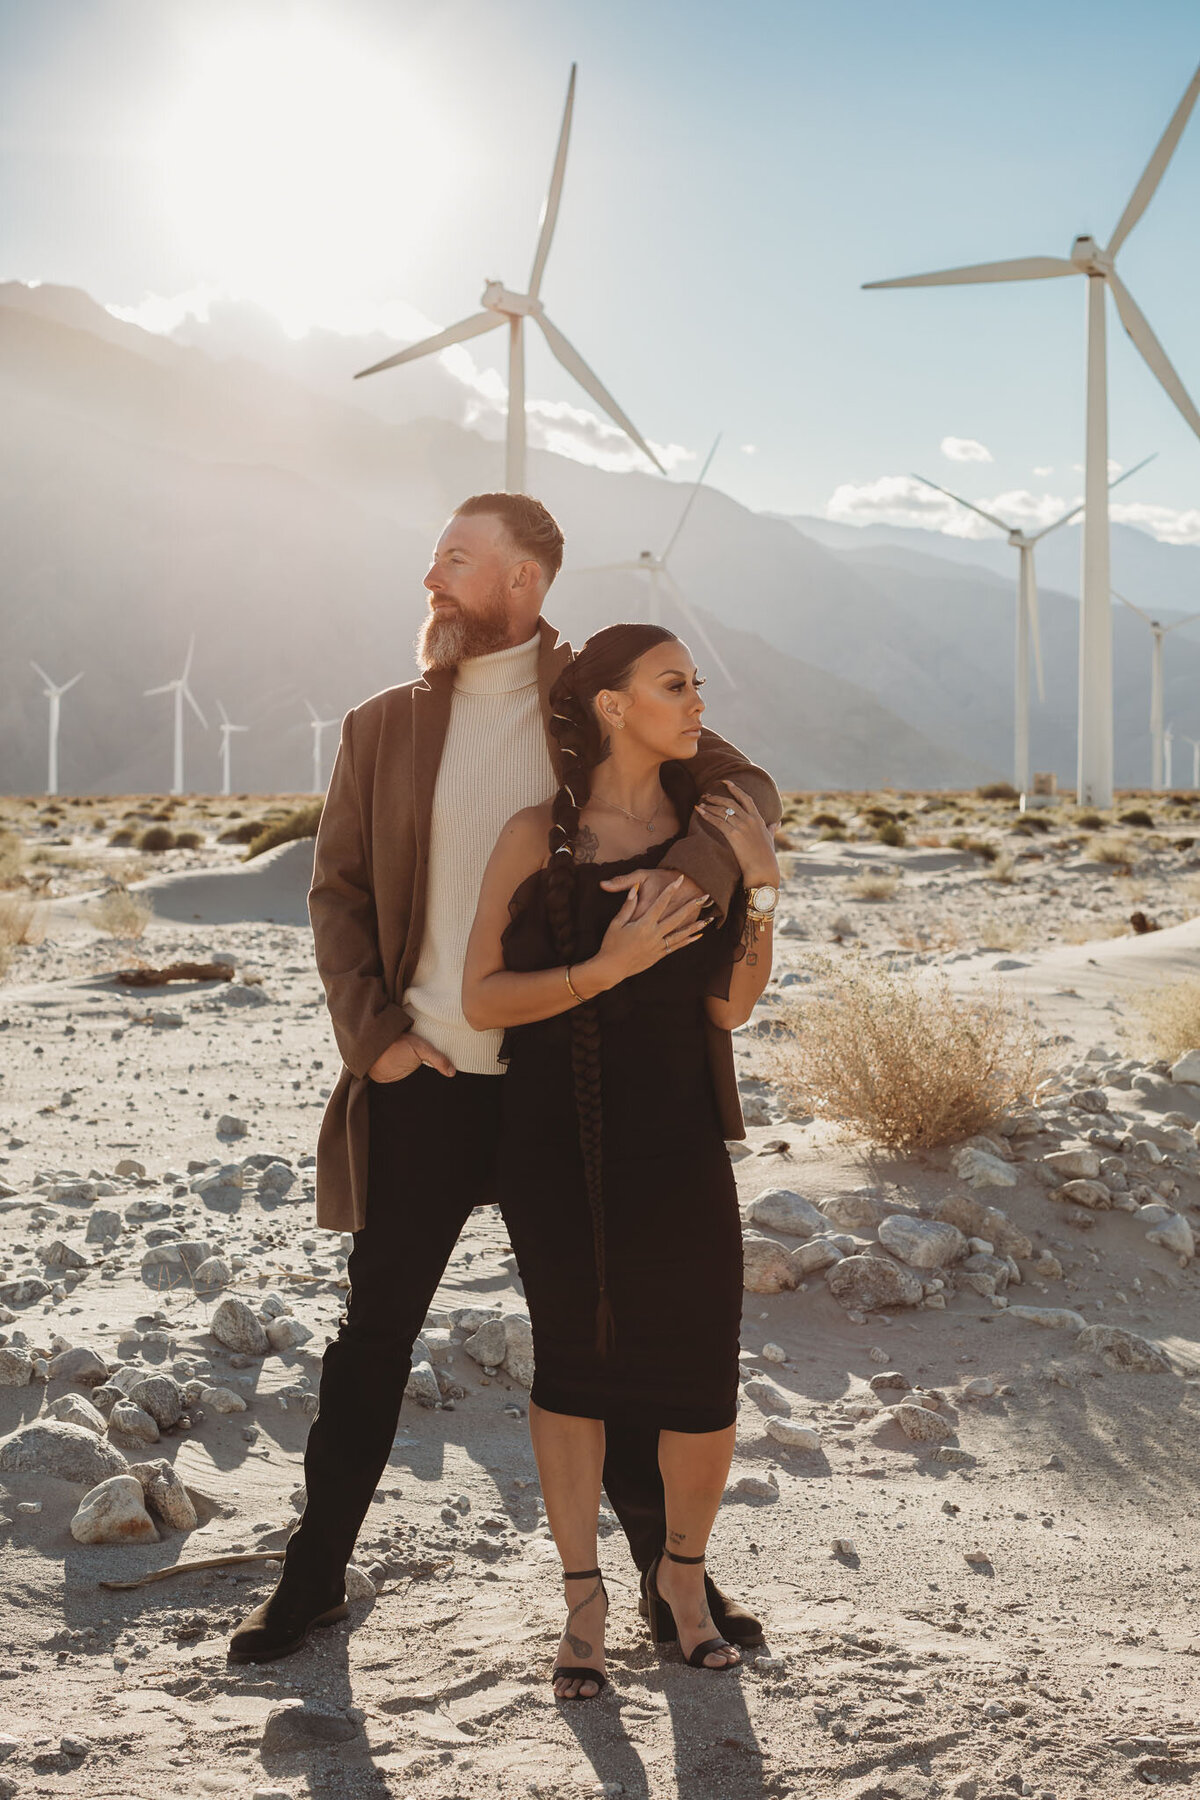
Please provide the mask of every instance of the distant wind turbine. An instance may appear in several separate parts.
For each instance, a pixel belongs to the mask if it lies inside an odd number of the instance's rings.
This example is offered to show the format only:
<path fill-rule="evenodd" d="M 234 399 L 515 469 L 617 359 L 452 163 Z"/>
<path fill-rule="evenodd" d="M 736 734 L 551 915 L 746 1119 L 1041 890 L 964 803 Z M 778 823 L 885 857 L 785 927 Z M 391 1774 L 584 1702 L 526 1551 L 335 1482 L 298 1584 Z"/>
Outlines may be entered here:
<path fill-rule="evenodd" d="M 1152 634 L 1150 729 L 1152 757 L 1152 789 L 1157 792 L 1170 785 L 1170 775 L 1166 772 L 1166 752 L 1164 732 L 1164 640 L 1166 635 L 1200 618 L 1200 611 L 1164 625 L 1115 589 L 1113 596 L 1143 619 L 1150 627 Z"/>
<path fill-rule="evenodd" d="M 230 741 L 233 733 L 249 731 L 249 727 L 231 723 L 222 703 L 219 699 L 216 703 L 222 721 L 219 728 L 221 735 L 219 754 L 222 766 L 222 794 L 228 796 L 231 792 L 231 766 Z"/>
<path fill-rule="evenodd" d="M 1191 744 L 1193 751 L 1193 762 L 1192 785 L 1193 790 L 1200 790 L 1200 738 L 1185 737 L 1184 741 Z"/>
<path fill-rule="evenodd" d="M 1039 702 L 1044 700 L 1044 680 L 1040 636 L 1034 547 L 1040 540 L 1075 518 L 1085 508 L 1082 502 L 1036 532 L 1027 533 L 1011 525 L 985 509 L 918 474 L 915 479 L 950 498 L 1007 533 L 1008 542 L 1019 551 L 1017 593 L 1014 701 L 1014 785 L 1021 794 L 1028 792 L 1031 777 L 1029 723 L 1029 652 L 1032 643 Z M 1110 490 L 1145 467 L 1155 453 L 1108 483 Z"/>
<path fill-rule="evenodd" d="M 184 737 L 183 732 L 183 703 L 186 699 L 202 725 L 207 730 L 207 721 L 188 685 L 188 681 L 194 653 L 195 639 L 194 633 L 190 639 L 184 667 L 181 677 L 162 685 L 143 691 L 146 697 L 170 692 L 174 694 L 174 757 L 172 795 L 182 794 L 184 779 L 183 754 Z"/>
<path fill-rule="evenodd" d="M 1155 194 L 1200 92 L 1200 72 L 1198 68 L 1124 209 L 1106 249 L 1101 249 L 1089 233 L 1075 239 L 1069 258 L 1033 256 L 863 284 L 870 288 L 952 285 L 1082 275 L 1087 277 L 1087 373 L 1085 490 L 1080 619 L 1077 797 L 1079 803 L 1108 808 L 1113 799 L 1113 696 L 1109 518 L 1107 500 L 1107 404 L 1105 287 L 1110 289 L 1121 320 L 1142 357 L 1192 429 L 1200 436 L 1200 415 L 1137 304 L 1115 271 L 1114 258 Z"/>
<path fill-rule="evenodd" d="M 313 736 L 313 783 L 312 792 L 322 794 L 325 790 L 325 783 L 323 778 L 322 737 L 324 731 L 341 723 L 338 719 L 322 719 L 307 697 L 304 703 L 309 711 Z"/>
<path fill-rule="evenodd" d="M 47 793 L 55 796 L 58 792 L 58 743 L 61 708 L 61 696 L 83 678 L 82 671 L 65 684 L 55 684 L 42 668 L 35 661 L 30 664 L 46 685 L 44 691 L 50 703 L 49 712 L 48 771 Z"/>
<path fill-rule="evenodd" d="M 558 214 L 564 178 L 577 72 L 573 63 L 549 190 L 540 221 L 540 233 L 526 294 L 507 290 L 500 280 L 487 280 L 482 297 L 483 310 L 355 375 L 359 379 L 439 351 L 507 324 L 509 332 L 509 366 L 505 482 L 507 492 L 524 492 L 526 477 L 525 369 L 523 327 L 526 317 L 537 323 L 553 355 L 660 472 L 665 473 L 655 454 L 583 359 L 545 313 L 540 297 L 540 288 Z"/>
<path fill-rule="evenodd" d="M 678 542 L 720 443 L 722 434 L 718 434 L 699 473 L 691 488 L 674 530 L 663 551 L 657 555 L 649 550 L 643 550 L 636 559 L 595 566 L 576 573 L 628 572 L 633 571 L 647 574 L 647 620 L 651 623 L 662 623 L 664 591 L 702 642 L 713 661 L 731 687 L 737 685 L 702 623 L 677 583 L 668 566 L 669 557 Z"/>
<path fill-rule="evenodd" d="M 1164 785 L 1169 790 L 1173 785 L 1173 778 L 1172 774 L 1174 726 L 1169 722 L 1165 729 L 1163 742 L 1164 756 Z"/>

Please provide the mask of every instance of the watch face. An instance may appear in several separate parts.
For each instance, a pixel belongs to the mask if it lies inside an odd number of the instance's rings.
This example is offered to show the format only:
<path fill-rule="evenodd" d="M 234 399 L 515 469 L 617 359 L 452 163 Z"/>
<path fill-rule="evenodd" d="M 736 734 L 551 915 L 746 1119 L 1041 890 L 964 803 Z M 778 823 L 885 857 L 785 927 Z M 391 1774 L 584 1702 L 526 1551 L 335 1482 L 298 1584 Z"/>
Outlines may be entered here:
<path fill-rule="evenodd" d="M 750 904 L 757 911 L 763 913 L 773 912 L 776 907 L 778 899 L 778 891 L 773 887 L 765 884 L 750 890 Z"/>

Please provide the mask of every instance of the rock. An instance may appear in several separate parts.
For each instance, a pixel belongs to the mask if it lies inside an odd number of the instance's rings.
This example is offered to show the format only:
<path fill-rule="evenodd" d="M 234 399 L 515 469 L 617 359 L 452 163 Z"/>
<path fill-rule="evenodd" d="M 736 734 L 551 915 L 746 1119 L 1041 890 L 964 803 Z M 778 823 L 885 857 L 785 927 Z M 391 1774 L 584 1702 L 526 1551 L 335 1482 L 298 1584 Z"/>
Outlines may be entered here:
<path fill-rule="evenodd" d="M 229 1414 L 247 1411 L 247 1403 L 243 1397 L 226 1386 L 203 1386 L 199 1395 L 200 1404 L 220 1414 Z"/>
<path fill-rule="evenodd" d="M 154 1419 L 139 1406 L 129 1400 L 122 1400 L 115 1404 L 109 1417 L 108 1426 L 109 1431 L 140 1443 L 153 1443 L 159 1440 L 159 1429 Z"/>
<path fill-rule="evenodd" d="M 88 1259 L 78 1251 L 61 1239 L 55 1239 L 47 1248 L 43 1256 L 43 1263 L 49 1267 L 65 1269 L 80 1269 L 88 1267 Z"/>
<path fill-rule="evenodd" d="M 727 1493 L 736 1498 L 745 1498 L 772 1501 L 779 1500 L 779 1491 L 777 1479 L 772 1475 L 765 1479 L 755 1476 L 745 1476 L 736 1481 Z"/>
<path fill-rule="evenodd" d="M 760 1355 L 763 1359 L 775 1364 L 781 1364 L 787 1361 L 786 1351 L 779 1344 L 768 1342 L 763 1345 Z"/>
<path fill-rule="evenodd" d="M 71 1535 L 80 1543 L 99 1544 L 157 1541 L 158 1534 L 145 1506 L 141 1483 L 132 1474 L 120 1474 L 105 1480 L 87 1492 L 70 1522 Z"/>
<path fill-rule="evenodd" d="M 513 1379 L 526 1389 L 532 1388 L 534 1373 L 533 1337 L 529 1321 L 516 1315 L 506 1315 L 503 1321 L 506 1341 L 506 1351 L 503 1366 Z"/>
<path fill-rule="evenodd" d="M 899 1424 L 906 1437 L 915 1442 L 945 1442 L 955 1437 L 955 1429 L 948 1419 L 924 1406 L 903 1400 L 892 1409 L 891 1415 Z"/>
<path fill-rule="evenodd" d="M 86 1386 L 93 1387 L 106 1381 L 108 1376 L 108 1364 L 100 1353 L 88 1346 L 77 1346 L 60 1352 L 50 1359 L 48 1370 L 50 1380 L 67 1380 Z"/>
<path fill-rule="evenodd" d="M 152 1245 L 144 1251 L 141 1264 L 143 1277 L 153 1286 L 167 1288 L 180 1285 L 185 1275 L 190 1280 L 195 1269 L 201 1266 L 211 1256 L 211 1247 L 206 1241 L 178 1239 Z"/>
<path fill-rule="evenodd" d="M 294 1185 L 297 1176 L 287 1163 L 277 1159 L 269 1163 L 262 1171 L 259 1177 L 259 1194 L 273 1193 L 280 1197 L 286 1195 Z"/>
<path fill-rule="evenodd" d="M 1146 1233 L 1146 1241 L 1189 1260 L 1195 1253 L 1195 1238 L 1190 1224 L 1182 1215 L 1172 1212 L 1167 1220 Z"/>
<path fill-rule="evenodd" d="M 747 1233 L 743 1238 L 744 1288 L 750 1292 L 770 1294 L 793 1290 L 801 1278 L 788 1251 L 770 1239 Z"/>
<path fill-rule="evenodd" d="M 1200 1086 L 1200 1049 L 1192 1049 L 1183 1053 L 1170 1068 L 1170 1079 L 1174 1083 Z"/>
<path fill-rule="evenodd" d="M 344 1582 L 346 1598 L 351 1605 L 365 1603 L 372 1606 L 377 1596 L 377 1590 L 374 1582 L 364 1569 L 351 1562 L 346 1568 Z"/>
<path fill-rule="evenodd" d="M 923 1297 L 922 1283 L 911 1271 L 885 1258 L 867 1254 L 847 1256 L 826 1271 L 825 1280 L 830 1290 L 842 1306 L 868 1312 L 894 1306 L 916 1306 Z"/>
<path fill-rule="evenodd" d="M 35 1421 L 19 1428 L 0 1441 L 0 1470 L 11 1472 L 31 1472 L 92 1485 L 128 1470 L 126 1459 L 115 1446 L 97 1438 L 93 1431 L 72 1423 Z"/>
<path fill-rule="evenodd" d="M 348 1742 L 359 1735 L 359 1726 L 341 1710 L 317 1701 L 306 1701 L 298 1698 L 286 1701 L 272 1709 L 268 1716 L 261 1742 L 261 1752 L 264 1757 L 286 1753 L 307 1752 L 315 1749 Z"/>
<path fill-rule="evenodd" d="M 0 1347 L 0 1387 L 16 1387 L 28 1385 L 33 1378 L 33 1358 L 26 1349 L 12 1345 Z"/>
<path fill-rule="evenodd" d="M 821 1201 L 819 1208 L 828 1222 L 844 1230 L 859 1231 L 876 1230 L 883 1218 L 896 1214 L 897 1209 L 894 1203 L 870 1190 L 863 1190 L 829 1197 Z"/>
<path fill-rule="evenodd" d="M 962 1390 L 963 1397 L 972 1400 L 977 1400 L 994 1397 L 998 1391 L 996 1381 L 990 1377 L 976 1377 L 965 1383 Z"/>
<path fill-rule="evenodd" d="M 812 1238 L 789 1253 L 792 1268 L 800 1280 L 812 1273 L 821 1272 L 843 1258 L 844 1252 L 827 1237 Z"/>
<path fill-rule="evenodd" d="M 1050 1152 L 1042 1160 L 1045 1166 L 1062 1179 L 1080 1178 L 1097 1179 L 1101 1173 L 1099 1152 L 1089 1147 L 1076 1147 Z"/>
<path fill-rule="evenodd" d="M 233 1139 L 245 1137 L 249 1132 L 249 1122 L 233 1115 L 225 1114 L 218 1119 L 216 1130 L 217 1135 L 224 1138 Z"/>
<path fill-rule="evenodd" d="M 170 1213 L 170 1204 L 160 1199 L 142 1198 L 132 1201 L 126 1208 L 126 1219 L 131 1223 L 145 1223 L 165 1219 Z M 120 1215 L 115 1213 L 107 1216 L 117 1219 L 119 1229 Z M 93 1219 L 102 1215 L 92 1214 Z M 115 1235 L 113 1232 L 105 1235 Z"/>
<path fill-rule="evenodd" d="M 819 1433 L 813 1428 L 803 1426 L 787 1418 L 775 1416 L 767 1419 L 765 1430 L 768 1437 L 788 1448 L 807 1451 L 818 1451 L 820 1447 Z"/>
<path fill-rule="evenodd" d="M 50 1285 L 38 1277 L 27 1276 L 19 1279 L 0 1284 L 0 1301 L 7 1306 L 24 1306 L 46 1297 L 52 1292 Z"/>
<path fill-rule="evenodd" d="M 266 1333 L 261 1323 L 246 1303 L 232 1296 L 227 1296 L 214 1311 L 209 1328 L 218 1341 L 233 1351 L 256 1357 L 266 1356 L 270 1346 Z"/>
<path fill-rule="evenodd" d="M 298 1319 L 290 1316 L 273 1319 L 266 1329 L 266 1335 L 271 1348 L 278 1353 L 286 1353 L 311 1341 L 314 1335 L 311 1329 Z"/>
<path fill-rule="evenodd" d="M 508 1349 L 503 1320 L 499 1318 L 489 1318 L 463 1344 L 464 1351 L 483 1367 L 494 1368 L 501 1364 Z"/>
<path fill-rule="evenodd" d="M 790 1415 L 792 1408 L 792 1398 L 775 1382 L 765 1375 L 753 1375 L 743 1383 L 743 1392 L 766 1414 L 784 1416 Z"/>
<path fill-rule="evenodd" d="M 807 1239 L 827 1229 L 827 1216 L 813 1203 L 793 1191 L 781 1188 L 768 1190 L 757 1197 L 747 1209 L 747 1217 L 766 1229 Z"/>
<path fill-rule="evenodd" d="M 103 1437 L 107 1430 L 107 1422 L 103 1414 L 81 1395 L 68 1392 L 54 1400 L 47 1409 L 47 1416 L 56 1420 L 80 1426 L 92 1432 L 98 1437 Z"/>
<path fill-rule="evenodd" d="M 145 1165 L 136 1159 L 128 1157 L 123 1157 L 117 1162 L 114 1172 L 118 1177 L 132 1179 L 144 1179 L 146 1175 Z"/>
<path fill-rule="evenodd" d="M 1017 1305 L 1007 1307 L 1007 1317 L 1019 1319 L 1045 1328 L 1080 1331 L 1086 1328 L 1087 1321 L 1078 1312 L 1065 1308 L 1048 1308 Z"/>
<path fill-rule="evenodd" d="M 1108 1187 L 1098 1180 L 1074 1179 L 1066 1182 L 1055 1192 L 1055 1198 L 1093 1210 L 1108 1210 L 1112 1204 L 1112 1196 Z"/>
<path fill-rule="evenodd" d="M 998 1156 L 968 1143 L 952 1156 L 952 1166 L 957 1176 L 971 1187 L 976 1189 L 989 1186 L 1002 1187 L 1016 1186 L 1017 1176 L 1014 1170 Z"/>
<path fill-rule="evenodd" d="M 167 1459 L 161 1459 L 154 1462 L 131 1465 L 130 1474 L 139 1481 L 146 1503 L 170 1529 L 181 1531 L 194 1530 L 198 1523 L 198 1517 L 193 1503 L 181 1478 Z"/>
<path fill-rule="evenodd" d="M 121 1213 L 115 1210 L 98 1208 L 89 1215 L 85 1232 L 85 1242 L 100 1243 L 107 1239 L 116 1239 L 121 1233 L 123 1222 Z"/>
<path fill-rule="evenodd" d="M 1029 1238 L 1015 1226 L 1001 1209 L 986 1205 L 966 1195 L 951 1195 L 943 1198 L 934 1208 L 934 1217 L 956 1225 L 968 1237 L 980 1237 L 990 1242 L 998 1254 L 1026 1258 L 1032 1255 L 1032 1244 Z"/>
<path fill-rule="evenodd" d="M 232 1279 L 232 1269 L 219 1255 L 213 1255 L 204 1259 L 192 1272 L 192 1284 L 198 1295 L 207 1296 L 229 1285 Z"/>
<path fill-rule="evenodd" d="M 879 1240 L 892 1254 L 908 1265 L 925 1269 L 939 1268 L 962 1259 L 968 1252 L 967 1240 L 957 1227 L 947 1222 L 920 1218 L 905 1214 L 892 1214 L 881 1221 L 878 1230 Z"/>
<path fill-rule="evenodd" d="M 1100 1354 L 1111 1366 L 1150 1372 L 1171 1372 L 1170 1360 L 1158 1347 L 1142 1337 L 1119 1327 L 1096 1325 L 1089 1325 L 1084 1328 L 1076 1339 L 1074 1346 L 1076 1351 Z"/>
<path fill-rule="evenodd" d="M 419 1404 L 426 1407 L 437 1407 L 441 1401 L 441 1395 L 433 1368 L 427 1358 L 413 1361 L 404 1391 L 405 1397 L 414 1400 Z"/>
<path fill-rule="evenodd" d="M 161 1008 L 152 1011 L 149 1022 L 152 1029 L 157 1030 L 167 1030 L 181 1028 L 184 1023 L 183 1015 L 179 1012 L 172 1009 Z"/>
<path fill-rule="evenodd" d="M 290 1315 L 290 1305 L 278 1291 L 270 1290 L 259 1298 L 258 1314 L 264 1325 L 268 1325 L 274 1320 Z"/>
<path fill-rule="evenodd" d="M 177 1424 L 184 1411 L 184 1397 L 179 1384 L 170 1375 L 156 1374 L 143 1379 L 129 1390 L 129 1401 L 149 1415 L 160 1429 L 166 1430 Z"/>
<path fill-rule="evenodd" d="M 912 1385 L 907 1377 L 901 1371 L 891 1370 L 881 1372 L 871 1377 L 868 1385 L 873 1392 L 888 1391 L 892 1390 L 909 1391 Z"/>

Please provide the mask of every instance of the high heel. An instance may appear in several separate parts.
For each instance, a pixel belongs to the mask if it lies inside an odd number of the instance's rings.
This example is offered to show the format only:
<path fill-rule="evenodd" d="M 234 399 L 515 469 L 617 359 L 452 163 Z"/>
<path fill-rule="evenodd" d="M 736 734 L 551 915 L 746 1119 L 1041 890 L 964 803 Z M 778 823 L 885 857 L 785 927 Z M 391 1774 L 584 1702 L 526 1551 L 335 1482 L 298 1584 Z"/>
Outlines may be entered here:
<path fill-rule="evenodd" d="M 555 1697 L 566 1700 L 594 1700 L 608 1683 L 604 1673 L 592 1667 L 575 1665 L 557 1665 L 550 1678 L 552 1686 L 560 1679 L 576 1680 L 581 1684 L 587 1680 L 596 1684 L 596 1693 L 585 1695 L 580 1692 Z M 601 1591 L 605 1601 L 607 1619 L 608 1596 L 599 1567 L 581 1571 L 564 1571 L 562 1579 L 566 1581 L 599 1578 Z"/>
<path fill-rule="evenodd" d="M 678 1627 L 669 1605 L 658 1591 L 657 1576 L 663 1557 L 678 1564 L 704 1564 L 705 1556 L 691 1557 L 679 1556 L 664 1547 L 646 1574 L 646 1598 L 651 1634 L 656 1642 L 672 1641 L 678 1637 Z M 718 1665 L 710 1665 L 704 1660 L 708 1655 L 737 1648 L 725 1638 L 718 1636 L 699 1643 L 686 1658 L 689 1666 L 715 1673 L 739 1666 L 741 1658 Z"/>

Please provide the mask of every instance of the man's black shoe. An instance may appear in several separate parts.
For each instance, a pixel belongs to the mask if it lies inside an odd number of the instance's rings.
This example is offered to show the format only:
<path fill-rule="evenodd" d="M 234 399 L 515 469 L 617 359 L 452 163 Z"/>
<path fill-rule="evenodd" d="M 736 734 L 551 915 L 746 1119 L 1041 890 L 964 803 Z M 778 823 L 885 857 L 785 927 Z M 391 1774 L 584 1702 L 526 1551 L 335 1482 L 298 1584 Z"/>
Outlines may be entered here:
<path fill-rule="evenodd" d="M 705 1586 L 710 1611 L 714 1624 L 727 1640 L 741 1647 L 757 1647 L 765 1642 L 762 1622 L 740 1603 L 725 1595 L 706 1573 Z M 659 1605 L 660 1635 L 659 1642 L 677 1642 L 677 1630 L 668 1606 Z M 640 1585 L 639 1613 L 642 1618 L 648 1618 L 646 1594 L 646 1572 L 642 1571 Z"/>
<path fill-rule="evenodd" d="M 348 1617 L 349 1610 L 340 1582 L 332 1594 L 328 1587 L 322 1592 L 288 1577 L 286 1571 L 273 1593 L 247 1616 L 231 1637 L 228 1656 L 232 1663 L 255 1663 L 269 1661 L 289 1655 L 302 1647 L 312 1629 Z"/>

